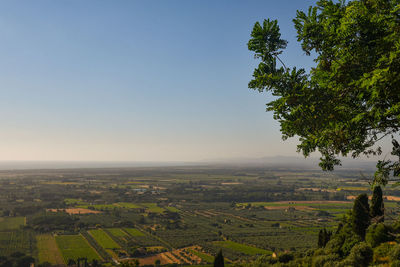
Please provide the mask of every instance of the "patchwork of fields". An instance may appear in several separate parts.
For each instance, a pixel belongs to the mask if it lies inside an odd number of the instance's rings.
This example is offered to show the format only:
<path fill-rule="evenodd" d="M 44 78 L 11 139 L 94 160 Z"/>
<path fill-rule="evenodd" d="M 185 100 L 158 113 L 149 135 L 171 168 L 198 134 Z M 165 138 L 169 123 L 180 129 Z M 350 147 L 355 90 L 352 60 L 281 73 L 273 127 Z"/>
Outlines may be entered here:
<path fill-rule="evenodd" d="M 0 208 L 3 215 L 0 219 L 0 255 L 10 256 L 14 251 L 35 257 L 37 263 L 66 264 L 81 257 L 109 264 L 136 259 L 142 264 L 153 264 L 158 259 L 162 264 L 173 263 L 193 266 L 210 264 L 218 251 L 222 249 L 226 262 L 251 261 L 262 255 L 292 251 L 300 252 L 316 247 L 319 230 L 323 228 L 334 231 L 342 218 L 353 206 L 352 198 L 362 192 L 370 193 L 370 186 L 366 180 L 360 179 L 359 172 L 345 172 L 336 175 L 304 170 L 275 170 L 259 168 L 232 169 L 179 167 L 171 168 L 69 170 L 42 170 L 37 173 L 21 173 L 18 179 L 13 176 L 1 180 Z M 384 193 L 386 222 L 390 222 L 400 214 L 398 202 L 400 196 L 394 188 L 387 186 Z M 9 175 L 0 171 L 0 177 Z"/>

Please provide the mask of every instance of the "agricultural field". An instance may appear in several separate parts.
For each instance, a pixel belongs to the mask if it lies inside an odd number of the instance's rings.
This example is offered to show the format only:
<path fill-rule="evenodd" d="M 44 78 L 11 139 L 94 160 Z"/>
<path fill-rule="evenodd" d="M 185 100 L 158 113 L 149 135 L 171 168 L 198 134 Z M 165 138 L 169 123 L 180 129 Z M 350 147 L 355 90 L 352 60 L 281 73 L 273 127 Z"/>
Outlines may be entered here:
<path fill-rule="evenodd" d="M 26 222 L 26 218 L 24 217 L 0 217 L 0 231 L 9 230 L 15 230 L 19 229 L 24 226 Z"/>
<path fill-rule="evenodd" d="M 103 230 L 99 229 L 97 230 L 92 230 L 88 231 L 94 238 L 99 245 L 106 249 L 111 249 L 120 248 L 120 246 L 106 233 Z"/>
<path fill-rule="evenodd" d="M 51 170 L 0 172 L 0 214 L 5 214 L 0 219 L 0 255 L 7 255 L 19 251 L 36 258 L 37 262 L 66 263 L 70 259 L 84 257 L 104 263 L 114 264 L 121 261 L 137 259 L 143 264 L 153 264 L 157 259 L 164 263 L 174 263 L 193 266 L 212 263 L 214 255 L 222 249 L 227 262 L 255 260 L 259 255 L 291 251 L 302 252 L 316 247 L 319 230 L 324 228 L 334 231 L 342 218 L 352 207 L 354 198 L 361 193 L 371 194 L 368 181 L 355 170 L 327 173 L 305 169 L 286 169 L 267 167 L 247 168 L 231 167 L 174 167 L 156 168 Z M 391 184 L 384 189 L 385 221 L 391 222 L 400 215 L 400 192 Z"/>
<path fill-rule="evenodd" d="M 33 232 L 26 230 L 21 230 L 17 231 L 12 231 L 0 232 L 0 255 L 10 255 L 15 252 L 20 252 L 30 254 L 32 253 L 35 247 L 35 243 L 34 236 Z"/>
<path fill-rule="evenodd" d="M 101 260 L 100 256 L 97 253 L 89 244 L 82 235 L 60 235 L 55 237 L 56 242 L 63 256 L 64 262 L 67 263 L 71 259 L 75 260 L 79 258 L 86 257 L 89 261 L 96 260 Z"/>
<path fill-rule="evenodd" d="M 145 207 L 149 212 L 157 213 L 161 213 L 165 211 L 165 209 L 158 206 L 157 205 L 156 203 L 142 203 L 141 205 Z"/>
<path fill-rule="evenodd" d="M 142 232 L 136 229 L 132 228 L 124 228 L 125 233 L 126 232 L 130 235 L 134 237 L 144 236 L 146 235 Z"/>
<path fill-rule="evenodd" d="M 121 229 L 119 228 L 107 228 L 109 229 L 105 229 L 109 232 L 114 236 L 117 237 L 126 237 L 127 235 L 128 234 Z"/>
<path fill-rule="evenodd" d="M 36 236 L 38 253 L 38 259 L 39 263 L 48 262 L 55 265 L 60 265 L 64 264 L 64 261 L 60 251 L 58 248 L 57 244 L 53 235 L 49 234 L 40 234 Z"/>
<path fill-rule="evenodd" d="M 227 240 L 229 241 L 215 241 L 214 244 L 221 247 L 221 248 L 225 248 L 240 252 L 246 254 L 251 255 L 255 255 L 260 254 L 258 255 L 267 254 L 272 254 L 272 252 L 266 250 L 251 246 L 246 245 L 231 241 Z"/>

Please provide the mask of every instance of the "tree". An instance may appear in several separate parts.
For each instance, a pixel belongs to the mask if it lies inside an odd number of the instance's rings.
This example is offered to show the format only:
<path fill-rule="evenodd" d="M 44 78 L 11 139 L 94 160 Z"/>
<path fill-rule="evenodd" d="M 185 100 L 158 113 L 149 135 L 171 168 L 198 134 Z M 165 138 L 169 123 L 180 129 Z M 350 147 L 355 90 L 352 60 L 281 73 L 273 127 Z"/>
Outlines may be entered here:
<path fill-rule="evenodd" d="M 350 266 L 361 267 L 367 267 L 372 262 L 374 253 L 372 249 L 369 245 L 364 242 L 361 242 L 353 247 L 349 256 L 346 260 L 347 260 L 347 262 Z"/>
<path fill-rule="evenodd" d="M 378 223 L 376 224 L 372 224 L 368 229 L 366 233 L 366 239 L 365 237 L 366 242 L 370 244 L 372 247 L 376 247 L 381 244 L 386 242 L 393 241 L 395 237 L 391 232 L 392 229 L 382 223 Z"/>
<path fill-rule="evenodd" d="M 214 262 L 214 267 L 224 267 L 224 258 L 222 252 L 222 251 L 221 249 L 215 257 Z"/>
<path fill-rule="evenodd" d="M 384 220 L 384 204 L 382 196 L 382 190 L 380 186 L 375 186 L 374 188 L 372 197 L 371 202 L 371 209 L 370 214 L 371 212 L 371 218 L 377 218 L 376 221 L 379 222 L 383 222 Z"/>
<path fill-rule="evenodd" d="M 400 129 L 400 57 L 399 42 L 400 38 L 399 21 L 400 6 L 396 0 L 362 0 L 346 1 L 320 0 L 306 12 L 298 11 L 293 23 L 297 31 L 297 38 L 305 54 L 314 56 L 316 65 L 308 72 L 303 68 L 287 67 L 279 57 L 288 43 L 282 39 L 277 21 L 268 19 L 254 25 L 248 47 L 261 62 L 254 72 L 248 87 L 262 92 L 267 91 L 277 98 L 267 104 L 267 111 L 274 111 L 274 119 L 279 120 L 283 139 L 298 136 L 300 143 L 297 148 L 304 156 L 308 156 L 313 152 L 318 151 L 322 154 L 320 164 L 323 170 L 333 170 L 335 165 L 341 165 L 338 155 L 357 157 L 363 154 L 370 155 L 380 155 L 382 151 L 379 141 L 386 136 L 391 137 L 393 146 L 392 154 L 399 159 L 393 162 L 385 159 L 378 162 L 374 182 L 380 184 L 386 184 L 390 175 L 399 176 L 400 172 L 400 145 L 393 137 Z"/>
<path fill-rule="evenodd" d="M 364 240 L 366 232 L 366 230 L 370 224 L 370 217 L 369 215 L 370 213 L 367 194 L 361 194 L 355 199 L 352 214 L 352 225 L 353 231 L 357 234 Z"/>
<path fill-rule="evenodd" d="M 323 233 L 322 229 L 320 229 L 318 235 L 318 247 L 320 248 L 324 247 L 323 241 L 324 239 Z"/>
<path fill-rule="evenodd" d="M 318 240 L 318 247 L 321 248 L 325 247 L 326 245 L 329 241 L 332 235 L 332 232 L 330 231 L 328 231 L 324 228 L 319 231 Z"/>

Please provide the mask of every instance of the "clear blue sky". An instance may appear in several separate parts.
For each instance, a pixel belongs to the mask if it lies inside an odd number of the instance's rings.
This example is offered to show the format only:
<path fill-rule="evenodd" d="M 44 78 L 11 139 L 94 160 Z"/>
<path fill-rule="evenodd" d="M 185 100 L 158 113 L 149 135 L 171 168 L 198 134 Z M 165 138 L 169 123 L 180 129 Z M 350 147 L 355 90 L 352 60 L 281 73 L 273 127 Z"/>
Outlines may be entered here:
<path fill-rule="evenodd" d="M 203 0 L 139 1 L 13 1 L 0 2 L 0 122 L 0 160 L 67 160 L 154 161 L 190 161 L 244 157 L 258 157 L 280 155 L 296 155 L 296 139 L 282 143 L 278 125 L 265 110 L 265 104 L 271 97 L 246 88 L 256 62 L 246 46 L 254 22 L 269 18 L 278 19 L 283 37 L 290 42 L 283 60 L 290 66 L 296 65 L 309 68 L 313 61 L 303 53 L 297 44 L 292 20 L 297 9 L 306 10 L 314 1 L 287 0 L 275 1 L 207 1 Z"/>

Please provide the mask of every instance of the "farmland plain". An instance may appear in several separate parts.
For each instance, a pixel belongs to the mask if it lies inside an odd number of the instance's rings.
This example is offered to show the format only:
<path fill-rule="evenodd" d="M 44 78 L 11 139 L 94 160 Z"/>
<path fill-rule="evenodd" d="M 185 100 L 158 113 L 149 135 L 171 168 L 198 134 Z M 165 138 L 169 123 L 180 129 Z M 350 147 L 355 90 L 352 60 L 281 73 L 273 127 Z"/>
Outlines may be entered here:
<path fill-rule="evenodd" d="M 352 207 L 352 198 L 363 192 L 371 194 L 369 180 L 365 178 L 368 174 L 360 175 L 358 170 L 344 170 L 333 173 L 325 173 L 315 170 L 296 168 L 203 166 L 199 167 L 174 167 L 152 168 L 42 170 L 0 172 L 0 223 L 0 253 L 7 256 L 17 251 L 33 256 L 38 263 L 47 262 L 58 264 L 84 257 L 90 262 L 94 260 L 112 265 L 122 261 L 138 259 L 142 263 L 153 263 L 158 259 L 164 263 L 176 263 L 187 265 L 210 264 L 218 251 L 222 249 L 227 262 L 246 261 L 254 260 L 261 255 L 287 251 L 300 252 L 316 247 L 318 231 L 323 228 L 334 230 L 340 220 Z M 393 221 L 399 214 L 398 200 L 400 195 L 391 184 L 384 189 L 386 221 Z"/>

